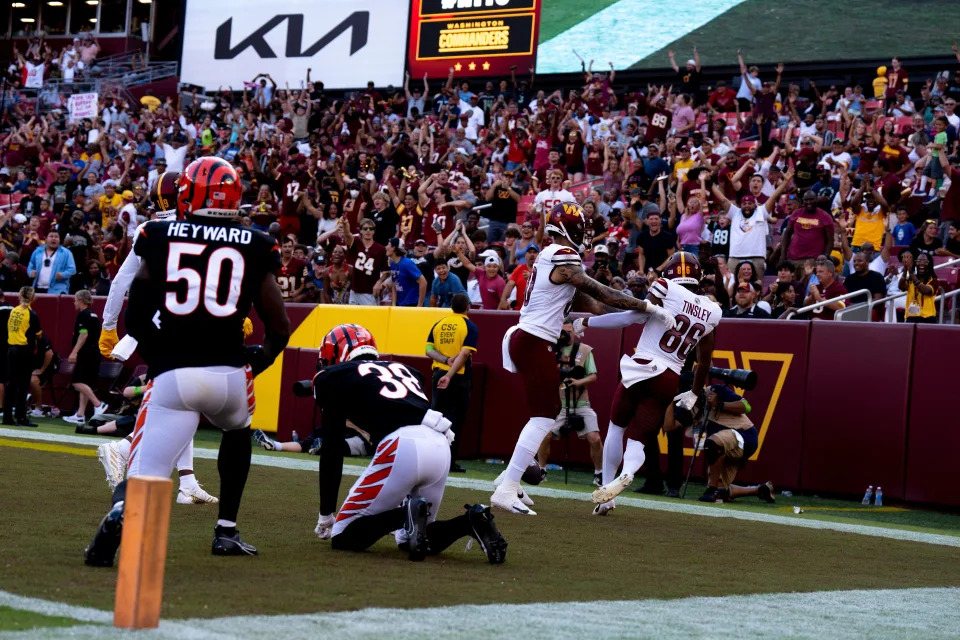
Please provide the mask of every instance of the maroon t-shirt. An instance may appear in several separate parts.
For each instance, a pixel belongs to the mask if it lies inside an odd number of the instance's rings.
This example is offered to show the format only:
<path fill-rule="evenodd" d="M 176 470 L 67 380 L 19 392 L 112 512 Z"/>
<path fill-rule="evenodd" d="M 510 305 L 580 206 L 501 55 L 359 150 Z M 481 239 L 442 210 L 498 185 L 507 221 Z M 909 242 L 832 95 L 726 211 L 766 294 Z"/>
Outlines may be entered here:
<path fill-rule="evenodd" d="M 941 207 L 941 221 L 954 220 L 960 220 L 960 170 L 955 167 L 951 167 L 949 173 L 951 180 L 951 185 L 944 196 Z"/>
<path fill-rule="evenodd" d="M 284 173 L 276 180 L 276 191 L 280 198 L 280 205 L 279 216 L 288 218 L 297 217 L 298 196 L 299 192 L 306 189 L 309 178 L 305 173 L 299 172 L 292 172 L 290 173 Z"/>
<path fill-rule="evenodd" d="M 824 287 L 822 283 L 815 285 L 819 291 L 822 299 L 826 300 L 837 297 L 849 293 L 836 277 L 829 287 Z M 835 311 L 826 307 L 822 307 L 810 313 L 811 319 L 817 319 L 830 320 L 834 319 Z"/>
<path fill-rule="evenodd" d="M 794 212 L 788 220 L 787 227 L 793 229 L 787 258 L 791 260 L 814 258 L 823 253 L 825 246 L 832 246 L 834 234 L 834 220 L 826 211 L 818 208 L 812 215 L 802 208 Z"/>
<path fill-rule="evenodd" d="M 347 263 L 352 267 L 351 274 L 351 290 L 361 294 L 372 294 L 374 286 L 380 278 L 382 272 L 389 270 L 386 254 L 385 247 L 375 241 L 368 249 L 359 238 L 355 238 L 352 246 L 347 251 Z"/>
<path fill-rule="evenodd" d="M 482 268 L 480 268 L 475 272 L 482 304 L 482 309 L 487 310 L 497 310 L 505 286 L 505 282 L 499 274 L 490 280 Z"/>
<path fill-rule="evenodd" d="M 885 93 L 885 97 L 890 99 L 895 98 L 898 90 L 904 89 L 908 81 L 908 75 L 905 68 L 901 67 L 898 71 L 894 71 L 892 67 L 889 67 L 886 76 L 888 83 Z"/>
<path fill-rule="evenodd" d="M 291 300 L 295 291 L 299 289 L 303 284 L 304 279 L 308 274 L 308 268 L 306 262 L 297 258 L 292 258 L 288 264 L 279 268 L 275 273 L 276 280 L 284 300 Z"/>
<path fill-rule="evenodd" d="M 644 142 L 649 143 L 656 139 L 665 141 L 671 124 L 672 116 L 672 112 L 658 108 L 651 111 L 648 115 L 648 124 Z"/>
<path fill-rule="evenodd" d="M 898 173 L 904 167 L 910 163 L 909 156 L 909 151 L 901 146 L 893 147 L 886 145 L 879 150 L 878 159 L 886 159 L 890 173 Z"/>

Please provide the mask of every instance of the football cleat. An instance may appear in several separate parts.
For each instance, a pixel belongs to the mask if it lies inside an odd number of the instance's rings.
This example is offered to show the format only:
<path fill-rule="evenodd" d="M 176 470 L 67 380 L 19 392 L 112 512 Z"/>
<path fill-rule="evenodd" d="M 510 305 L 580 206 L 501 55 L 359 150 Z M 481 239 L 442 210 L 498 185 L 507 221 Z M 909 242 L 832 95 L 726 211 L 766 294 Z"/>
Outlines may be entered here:
<path fill-rule="evenodd" d="M 525 492 L 522 487 L 517 484 L 517 497 L 525 506 L 533 506 L 535 503 Z M 497 488 L 506 481 L 506 470 L 503 470 L 494 481 L 494 487 Z"/>
<path fill-rule="evenodd" d="M 214 536 L 212 544 L 212 554 L 220 556 L 250 556 L 257 555 L 257 549 L 253 546 L 241 540 L 237 529 L 233 527 L 233 533 L 229 533 L 227 529 L 216 525 L 214 532 Z"/>
<path fill-rule="evenodd" d="M 86 565 L 98 567 L 112 567 L 121 539 L 124 511 L 124 502 L 120 501 L 104 516 L 93 539 L 84 552 L 84 561 Z"/>
<path fill-rule="evenodd" d="M 427 531 L 427 521 L 431 504 L 421 497 L 407 496 L 401 506 L 406 509 L 406 519 L 404 527 L 404 533 L 408 543 L 409 559 L 413 561 L 421 561 L 425 558 L 428 548 Z"/>
<path fill-rule="evenodd" d="M 187 488 L 181 487 L 178 493 L 176 500 L 177 504 L 215 504 L 219 503 L 219 499 L 205 491 L 199 483 L 196 488 Z"/>
<path fill-rule="evenodd" d="M 479 543 L 490 564 L 499 564 L 505 561 L 507 546 L 507 542 L 500 533 L 494 522 L 494 518 L 489 507 L 481 504 L 465 505 L 467 519 L 471 529 L 470 535 Z"/>
<path fill-rule="evenodd" d="M 598 504 L 608 502 L 616 497 L 632 483 L 634 476 L 628 472 L 623 472 L 615 479 L 609 483 L 595 490 L 592 494 L 592 500 Z"/>
<path fill-rule="evenodd" d="M 616 508 L 615 501 L 611 500 L 612 501 L 596 504 L 593 510 L 592 515 L 597 516 L 605 516 L 611 511 Z"/>
<path fill-rule="evenodd" d="M 496 488 L 491 497 L 491 505 L 508 512 L 526 515 L 536 515 L 536 512 L 528 508 L 520 496 L 525 496 L 518 483 L 512 483 L 505 481 Z"/>
<path fill-rule="evenodd" d="M 602 473 L 597 473 L 595 472 L 593 480 L 593 486 L 598 488 L 602 486 L 603 485 L 602 478 Z"/>
<path fill-rule="evenodd" d="M 276 442 L 270 438 L 260 429 L 255 429 L 253 432 L 254 439 L 260 446 L 266 450 L 277 450 Z"/>
<path fill-rule="evenodd" d="M 106 473 L 106 480 L 110 489 L 115 489 L 118 484 L 123 481 L 125 474 L 125 461 L 118 451 L 116 446 L 119 442 L 108 442 L 98 446 L 97 451 L 98 458 Z"/>

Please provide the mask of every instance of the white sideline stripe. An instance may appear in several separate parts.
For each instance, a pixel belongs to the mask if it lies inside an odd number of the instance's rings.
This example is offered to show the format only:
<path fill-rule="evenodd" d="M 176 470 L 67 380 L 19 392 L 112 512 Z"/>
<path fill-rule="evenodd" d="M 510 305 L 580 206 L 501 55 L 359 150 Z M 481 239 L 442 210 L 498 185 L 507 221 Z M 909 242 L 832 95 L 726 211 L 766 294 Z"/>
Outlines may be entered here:
<path fill-rule="evenodd" d="M 579 62 L 573 54 L 574 49 L 586 60 L 594 60 L 594 69 L 604 72 L 608 71 L 608 62 L 613 62 L 615 69 L 623 69 L 645 58 L 745 1 L 741 0 L 700 0 L 684 3 L 673 0 L 620 0 L 539 45 L 537 52 L 537 73 L 580 72 Z M 677 63 L 682 69 L 686 60 L 693 56 L 691 51 L 677 51 Z"/>
<path fill-rule="evenodd" d="M 612 638 L 771 637 L 851 639 L 889 637 L 955 638 L 960 624 L 960 588 L 902 589 L 830 591 L 652 600 L 466 605 L 418 609 L 378 608 L 300 615 L 260 615 L 161 622 L 158 630 L 136 634 L 158 639 L 255 638 L 283 636 L 285 640 L 314 639 L 320 634 L 341 639 L 425 638 L 459 640 L 463 638 L 548 637 L 553 639 Z M 39 629 L 10 636 L 20 638 L 130 638 L 130 632 L 102 626 Z M 18 600 L 59 612 L 54 615 L 76 617 L 88 609 L 14 596 Z M 0 605 L 10 595 L 0 591 Z"/>
<path fill-rule="evenodd" d="M 622 495 L 617 498 L 617 505 L 667 512 L 719 518 L 724 518 L 811 529 L 832 531 L 960 548 L 960 536 L 956 536 L 882 527 L 745 511 L 716 506 L 689 504 L 677 501 L 662 501 L 630 497 Z M 56 442 L 88 445 L 113 441 L 117 438 L 65 435 L 0 428 L 0 435 L 32 440 L 47 440 Z M 276 455 L 253 454 L 252 459 L 253 464 L 275 468 L 312 471 L 318 470 L 318 460 L 298 459 Z M 590 502 L 590 493 L 525 485 L 524 489 L 529 495 Z M 492 493 L 493 488 L 492 481 L 448 476 L 446 486 Z M 214 449 L 195 447 L 194 454 L 196 458 L 217 459 L 218 452 Z M 366 467 L 356 465 L 343 465 L 343 475 L 359 476 Z"/>

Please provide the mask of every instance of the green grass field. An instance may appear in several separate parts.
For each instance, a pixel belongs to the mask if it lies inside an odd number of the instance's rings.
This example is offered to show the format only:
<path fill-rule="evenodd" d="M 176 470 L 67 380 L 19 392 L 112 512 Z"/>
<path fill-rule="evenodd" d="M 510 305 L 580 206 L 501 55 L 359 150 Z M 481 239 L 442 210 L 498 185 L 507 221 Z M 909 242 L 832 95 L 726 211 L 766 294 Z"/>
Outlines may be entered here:
<path fill-rule="evenodd" d="M 664 3 L 664 25 L 647 19 L 630 22 L 636 12 L 630 10 L 632 0 L 583 2 L 579 0 L 551 0 L 542 7 L 539 41 L 543 45 L 603 10 L 618 4 L 626 9 L 614 22 L 625 30 L 614 34 L 604 30 L 589 30 L 564 42 L 564 56 L 571 49 L 576 49 L 587 58 L 596 58 L 595 68 L 606 69 L 607 61 L 616 57 L 614 52 L 623 52 L 623 38 L 635 38 L 641 51 L 626 67 L 642 69 L 668 69 L 667 49 L 673 49 L 681 63 L 692 55 L 692 46 L 698 45 L 704 66 L 736 65 L 736 50 L 743 48 L 748 63 L 771 64 L 781 61 L 824 61 L 887 58 L 893 56 L 952 56 L 950 46 L 958 37 L 954 31 L 943 28 L 942 18 L 958 11 L 955 0 L 851 0 L 840 5 L 819 0 L 800 0 L 785 3 L 766 0 L 746 0 L 693 29 L 669 23 L 672 11 L 687 11 L 690 5 Z M 669 44 L 652 53 L 640 46 L 646 39 L 644 33 L 661 37 L 663 28 L 674 30 L 675 36 Z M 579 71 L 579 63 L 570 51 L 566 71 Z"/>
<path fill-rule="evenodd" d="M 335 552 L 312 534 L 317 514 L 316 458 L 299 454 L 265 454 L 254 459 L 240 517 L 242 535 L 261 549 L 257 558 L 215 558 L 208 552 L 217 507 L 173 505 L 163 607 L 164 620 L 365 610 L 370 607 L 420 608 L 507 603 L 558 603 L 588 600 L 659 599 L 844 590 L 960 587 L 959 547 L 721 517 L 709 517 L 621 505 L 607 518 L 590 517 L 589 491 L 589 475 L 571 472 L 569 486 L 562 483 L 563 472 L 552 472 L 543 491 L 556 490 L 559 498 L 536 496 L 538 517 L 498 516 L 497 521 L 510 546 L 506 564 L 490 567 L 478 547 L 465 551 L 465 539 L 441 555 L 413 565 L 386 537 L 365 554 Z M 0 539 L 0 592 L 105 611 L 112 609 L 116 571 L 83 566 L 82 551 L 109 503 L 109 493 L 92 446 L 72 443 L 48 443 L 0 436 L 5 488 L 0 497 L 3 535 Z M 858 508 L 860 504 L 798 496 L 769 506 L 751 500 L 742 504 L 703 506 L 718 515 L 732 511 L 870 525 L 896 531 L 910 530 L 960 536 L 960 516 L 930 511 Z M 40 615 L 6 607 L 0 597 L 0 631 L 55 627 L 79 624 L 51 612 Z M 216 445 L 217 433 L 202 430 L 198 436 L 197 477 L 211 493 L 219 494 L 216 464 L 203 449 Z M 439 517 L 456 516 L 463 504 L 488 500 L 487 482 L 474 488 L 448 487 Z M 501 468 L 473 462 L 461 485 L 472 479 L 491 480 Z M 40 430 L 53 437 L 73 429 L 46 422 Z M 655 498 L 636 503 L 673 508 L 679 501 Z M 695 505 L 701 488 L 692 486 L 683 504 Z M 802 504 L 808 513 L 795 517 L 789 507 Z M 293 469 L 264 466 L 261 462 L 301 466 Z M 88 624 L 86 636 L 102 628 Z M 341 494 L 353 482 L 345 476 Z"/>

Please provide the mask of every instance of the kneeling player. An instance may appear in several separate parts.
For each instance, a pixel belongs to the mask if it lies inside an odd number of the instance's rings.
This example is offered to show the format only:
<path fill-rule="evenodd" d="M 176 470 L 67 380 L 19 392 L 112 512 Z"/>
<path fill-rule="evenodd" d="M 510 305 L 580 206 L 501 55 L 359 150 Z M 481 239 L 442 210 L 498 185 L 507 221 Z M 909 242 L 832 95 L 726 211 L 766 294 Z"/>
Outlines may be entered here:
<path fill-rule="evenodd" d="M 322 427 L 314 429 L 306 439 L 295 441 L 280 441 L 270 437 L 260 429 L 253 430 L 253 437 L 255 442 L 266 450 L 300 453 L 307 453 L 313 455 L 319 455 L 323 437 Z M 343 442 L 343 453 L 345 457 L 352 456 L 371 456 L 375 448 L 369 439 L 369 435 L 359 430 L 347 420 L 347 429 Z"/>
<path fill-rule="evenodd" d="M 652 324 L 645 327 L 633 355 L 624 355 L 621 360 L 622 379 L 615 393 L 607 435 L 604 444 L 603 467 L 603 486 L 593 492 L 594 515 L 603 515 L 614 507 L 613 499 L 629 486 L 645 459 L 643 443 L 658 432 L 663 424 L 668 406 L 674 400 L 685 409 L 691 409 L 705 384 L 711 362 L 715 338 L 714 331 L 723 313 L 718 305 L 699 293 L 701 271 L 698 259 L 688 252 L 676 252 L 668 261 L 663 270 L 663 276 L 651 285 L 647 300 L 663 308 L 676 322 L 675 329 L 666 329 L 662 325 Z M 627 312 L 581 319 L 573 327 L 579 332 L 583 327 L 619 328 L 645 319 L 639 313 Z M 697 361 L 692 390 L 678 395 L 679 375 L 685 360 L 696 346 Z M 631 429 L 624 451 L 623 437 L 629 425 Z M 622 459 L 623 465 L 622 474 L 615 476 Z"/>
<path fill-rule="evenodd" d="M 498 531 L 488 506 L 465 505 L 466 513 L 450 520 L 436 521 L 450 465 L 450 421 L 430 408 L 419 373 L 398 362 L 379 361 L 375 340 L 368 330 L 354 323 L 337 326 L 326 335 L 320 348 L 319 371 L 312 382 L 315 400 L 322 409 L 323 439 L 320 452 L 320 514 L 315 532 L 320 539 L 331 539 L 333 549 L 362 551 L 382 537 L 399 529 L 397 540 L 414 561 L 442 551 L 466 535 L 478 540 L 490 563 L 504 562 L 507 544 Z M 380 443 L 369 466 L 355 483 L 340 510 L 334 515 L 342 473 L 344 435 L 348 419 Z"/>

